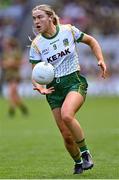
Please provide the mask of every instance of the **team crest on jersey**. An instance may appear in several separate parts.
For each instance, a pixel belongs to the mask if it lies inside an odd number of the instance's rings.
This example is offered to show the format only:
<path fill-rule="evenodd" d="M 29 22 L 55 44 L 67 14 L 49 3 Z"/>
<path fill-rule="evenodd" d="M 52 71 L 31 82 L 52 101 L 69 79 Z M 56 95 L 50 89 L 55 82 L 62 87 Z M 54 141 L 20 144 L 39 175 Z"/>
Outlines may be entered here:
<path fill-rule="evenodd" d="M 63 43 L 65 47 L 68 46 L 69 46 L 69 42 L 67 38 L 63 40 Z"/>

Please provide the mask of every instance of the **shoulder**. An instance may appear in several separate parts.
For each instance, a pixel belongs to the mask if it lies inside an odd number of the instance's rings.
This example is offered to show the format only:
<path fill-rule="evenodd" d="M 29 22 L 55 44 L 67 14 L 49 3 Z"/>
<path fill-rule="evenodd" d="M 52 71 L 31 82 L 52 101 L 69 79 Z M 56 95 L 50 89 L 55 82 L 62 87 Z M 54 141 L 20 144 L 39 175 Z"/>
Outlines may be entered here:
<path fill-rule="evenodd" d="M 38 53 L 40 53 L 39 43 L 41 39 L 41 34 L 40 34 L 36 36 L 33 40 L 31 44 L 31 48 L 32 48 Z"/>
<path fill-rule="evenodd" d="M 62 30 L 64 30 L 71 31 L 72 25 L 70 24 L 60 24 L 61 31 Z"/>
<path fill-rule="evenodd" d="M 37 35 L 33 40 L 31 46 L 34 46 L 35 43 L 37 46 L 37 44 L 41 39 L 41 34 Z"/>
<path fill-rule="evenodd" d="M 79 29 L 73 25 L 69 24 L 62 25 L 61 23 L 60 27 L 62 31 L 66 31 L 70 32 L 74 34 L 74 33 L 78 33 L 81 32 L 80 29 Z"/>

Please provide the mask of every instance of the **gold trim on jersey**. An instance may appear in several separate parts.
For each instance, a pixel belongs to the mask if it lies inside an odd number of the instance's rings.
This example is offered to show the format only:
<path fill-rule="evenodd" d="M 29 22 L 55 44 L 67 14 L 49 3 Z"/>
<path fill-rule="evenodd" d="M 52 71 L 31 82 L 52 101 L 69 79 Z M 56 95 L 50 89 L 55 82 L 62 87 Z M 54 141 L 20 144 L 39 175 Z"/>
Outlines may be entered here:
<path fill-rule="evenodd" d="M 40 53 L 40 51 L 37 45 L 36 45 L 33 41 L 31 46 L 35 49 L 35 51 L 38 53 Z"/>
<path fill-rule="evenodd" d="M 31 46 L 35 49 L 37 53 L 40 53 L 41 52 L 37 44 L 37 43 L 41 37 L 41 34 L 39 34 L 39 36 L 38 34 L 32 42 Z"/>

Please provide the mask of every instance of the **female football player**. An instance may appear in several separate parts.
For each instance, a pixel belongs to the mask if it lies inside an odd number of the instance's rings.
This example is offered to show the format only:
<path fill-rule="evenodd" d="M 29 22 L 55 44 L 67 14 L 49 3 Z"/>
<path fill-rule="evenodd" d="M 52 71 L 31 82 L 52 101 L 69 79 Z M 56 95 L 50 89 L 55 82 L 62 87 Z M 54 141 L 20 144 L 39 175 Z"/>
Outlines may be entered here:
<path fill-rule="evenodd" d="M 55 69 L 55 77 L 53 81 L 45 87 L 37 83 L 33 80 L 34 91 L 35 90 L 42 94 L 45 94 L 48 102 L 50 106 L 55 119 L 57 125 L 63 137 L 65 146 L 75 163 L 74 174 L 79 174 L 83 172 L 83 170 L 87 170 L 92 168 L 94 164 L 93 163 L 91 155 L 85 141 L 84 133 L 80 125 L 75 116 L 77 111 L 80 109 L 84 102 L 86 97 L 87 89 L 88 85 L 85 77 L 81 76 L 80 72 L 79 59 L 76 48 L 76 44 L 81 42 L 89 45 L 97 59 L 100 69 L 102 73 L 102 77 L 105 78 L 106 76 L 106 67 L 100 46 L 96 39 L 82 32 L 74 26 L 68 25 L 60 25 L 58 17 L 52 8 L 48 5 L 40 5 L 35 7 L 32 11 L 32 15 L 34 24 L 37 30 L 38 34 L 32 42 L 30 50 L 30 60 L 33 68 L 37 62 L 44 61 L 51 63 Z"/>

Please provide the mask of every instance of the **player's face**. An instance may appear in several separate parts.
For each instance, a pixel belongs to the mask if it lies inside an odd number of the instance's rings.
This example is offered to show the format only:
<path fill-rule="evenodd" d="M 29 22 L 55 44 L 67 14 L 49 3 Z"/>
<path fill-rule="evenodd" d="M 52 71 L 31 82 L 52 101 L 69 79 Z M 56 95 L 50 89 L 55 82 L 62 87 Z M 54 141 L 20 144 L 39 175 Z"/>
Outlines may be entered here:
<path fill-rule="evenodd" d="M 33 18 L 33 21 L 36 28 L 39 33 L 46 33 L 48 29 L 50 20 L 50 17 L 44 12 L 46 11 L 39 10 L 35 10 L 35 12 L 34 10 L 32 14 Z"/>

